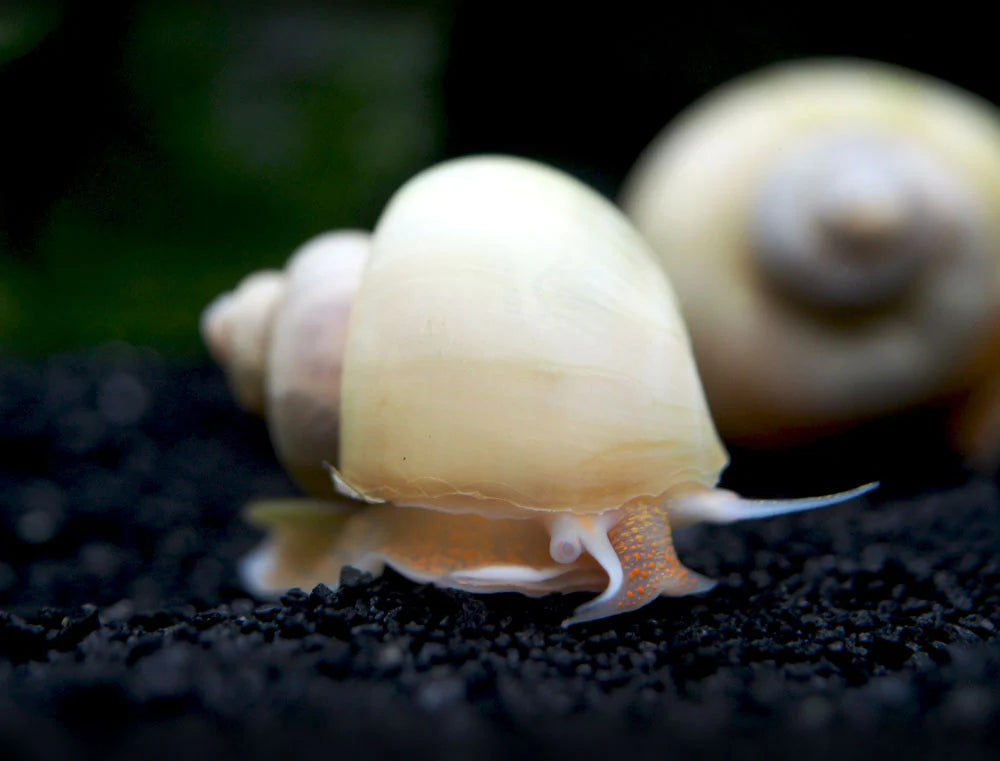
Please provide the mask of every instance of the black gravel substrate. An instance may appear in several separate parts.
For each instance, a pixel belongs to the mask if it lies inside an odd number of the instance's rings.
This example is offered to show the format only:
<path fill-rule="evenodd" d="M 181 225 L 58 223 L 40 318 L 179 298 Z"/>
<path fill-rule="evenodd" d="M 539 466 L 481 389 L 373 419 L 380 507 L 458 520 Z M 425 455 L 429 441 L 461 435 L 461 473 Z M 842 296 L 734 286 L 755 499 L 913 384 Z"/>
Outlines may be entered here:
<path fill-rule="evenodd" d="M 238 515 L 248 498 L 293 492 L 270 452 L 264 425 L 237 410 L 215 368 L 172 365 L 144 350 L 118 346 L 34 363 L 0 361 L 0 759 L 309 758 L 725 758 L 758 759 L 927 757 L 962 753 L 967 760 L 1000 755 L 1000 490 L 996 479 L 965 474 L 951 459 L 912 433 L 927 421 L 913 419 L 869 430 L 837 446 L 800 451 L 785 458 L 736 455 L 727 483 L 760 496 L 850 487 L 874 474 L 886 482 L 870 499 L 817 513 L 738 526 L 693 529 L 678 539 L 686 563 L 722 582 L 705 598 L 663 599 L 635 614 L 565 630 L 558 624 L 583 597 L 474 596 L 415 585 L 393 574 L 374 581 L 347 569 L 341 589 L 294 590 L 277 602 L 250 600 L 235 574 L 235 561 L 260 538 Z"/>

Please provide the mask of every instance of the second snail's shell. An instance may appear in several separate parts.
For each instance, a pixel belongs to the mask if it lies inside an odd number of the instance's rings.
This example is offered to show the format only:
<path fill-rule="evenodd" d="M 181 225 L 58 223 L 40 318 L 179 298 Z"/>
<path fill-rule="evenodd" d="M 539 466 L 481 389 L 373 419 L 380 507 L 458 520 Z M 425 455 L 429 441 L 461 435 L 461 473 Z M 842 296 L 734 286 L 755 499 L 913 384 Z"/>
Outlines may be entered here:
<path fill-rule="evenodd" d="M 714 486 L 726 460 L 709 415 L 671 288 L 648 248 L 620 213 L 594 192 L 562 174 L 529 161 L 498 157 L 475 157 L 447 162 L 417 176 L 396 193 L 374 230 L 370 259 L 353 309 L 344 365 L 340 470 L 345 481 L 367 500 L 494 516 L 533 510 L 595 513 L 616 508 L 639 496 L 658 496 L 682 481 Z"/>
<path fill-rule="evenodd" d="M 826 60 L 780 65 L 743 77 L 702 100 L 677 119 L 647 150 L 626 182 L 622 206 L 657 252 L 679 294 L 712 410 L 724 436 L 739 443 L 792 440 L 961 391 L 989 358 L 983 355 L 1000 325 L 1000 115 L 986 103 L 938 80 L 884 64 L 851 60 Z"/>

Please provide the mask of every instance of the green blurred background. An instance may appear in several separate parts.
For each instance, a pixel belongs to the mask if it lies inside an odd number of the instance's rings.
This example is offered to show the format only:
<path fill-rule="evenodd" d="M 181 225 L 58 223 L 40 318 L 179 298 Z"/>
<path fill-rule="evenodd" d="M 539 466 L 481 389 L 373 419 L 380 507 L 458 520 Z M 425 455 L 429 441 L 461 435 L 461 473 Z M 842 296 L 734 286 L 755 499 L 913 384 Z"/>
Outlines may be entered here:
<path fill-rule="evenodd" d="M 118 339 L 155 348 L 170 356 L 200 353 L 196 319 L 203 305 L 256 267 L 280 266 L 294 248 L 312 235 L 339 226 L 370 228 L 391 192 L 418 169 L 450 155 L 503 150 L 553 162 L 612 195 L 638 153 L 671 116 L 707 90 L 737 74 L 775 60 L 819 54 L 859 55 L 898 62 L 948 79 L 996 101 L 999 96 L 990 27 L 958 12 L 876 18 L 871 4 L 825 16 L 700 3 L 696 8 L 613 5 L 588 14 L 571 5 L 440 1 L 414 2 L 124 2 L 0 2 L 0 352 L 34 356 Z"/>
<path fill-rule="evenodd" d="M 151 345 L 171 354 L 198 350 L 197 313 L 208 300 L 252 269 L 280 264 L 295 245 L 317 232 L 339 226 L 370 227 L 388 192 L 441 151 L 440 85 L 447 14 L 435 5 L 342 7 L 148 3 L 105 5 L 31 2 L 6 5 L 0 13 L 0 91 L 4 96 L 4 178 L 0 224 L 0 344 L 17 353 L 40 353 L 115 339 Z"/>

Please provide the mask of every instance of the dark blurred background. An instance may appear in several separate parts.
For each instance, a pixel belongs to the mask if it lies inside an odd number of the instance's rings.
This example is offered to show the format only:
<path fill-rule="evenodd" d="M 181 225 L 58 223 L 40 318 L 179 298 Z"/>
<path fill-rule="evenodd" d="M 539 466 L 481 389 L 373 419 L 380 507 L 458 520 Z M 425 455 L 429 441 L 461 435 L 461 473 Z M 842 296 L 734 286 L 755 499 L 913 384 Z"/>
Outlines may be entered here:
<path fill-rule="evenodd" d="M 938 8 L 935 15 L 893 15 L 873 5 L 788 11 L 704 4 L 680 12 L 670 3 L 651 10 L 616 2 L 588 14 L 568 5 L 470 2 L 258 3 L 106 2 L 101 4 L 25 0 L 0 4 L 0 350 L 26 356 L 119 340 L 153 347 L 171 356 L 201 352 L 196 325 L 201 306 L 252 269 L 280 265 L 295 246 L 320 231 L 343 226 L 370 228 L 391 192 L 418 169 L 448 156 L 487 150 L 534 156 L 562 167 L 612 196 L 639 152 L 672 116 L 710 88 L 734 76 L 775 60 L 814 55 L 855 55 L 891 61 L 934 74 L 1000 103 L 992 28 L 957 8 Z"/>

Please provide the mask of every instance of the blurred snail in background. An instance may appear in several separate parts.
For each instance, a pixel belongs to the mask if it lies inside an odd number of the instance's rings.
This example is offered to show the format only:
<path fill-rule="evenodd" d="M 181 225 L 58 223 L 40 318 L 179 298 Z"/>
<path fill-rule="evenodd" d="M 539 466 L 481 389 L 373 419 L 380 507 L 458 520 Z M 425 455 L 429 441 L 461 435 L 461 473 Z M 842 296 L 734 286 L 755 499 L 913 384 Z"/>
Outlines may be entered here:
<path fill-rule="evenodd" d="M 928 76 L 876 62 L 832 59 L 782 64 L 745 76 L 711 93 L 678 117 L 646 150 L 625 182 L 621 206 L 655 250 L 677 290 L 713 415 L 725 440 L 747 446 L 788 445 L 891 413 L 929 403 L 951 408 L 953 445 L 970 460 L 988 468 L 1000 463 L 1000 112 L 977 97 Z"/>
<path fill-rule="evenodd" d="M 325 430 L 339 421 L 339 440 L 294 449 L 316 467 L 326 461 L 338 491 L 354 500 L 281 500 L 257 504 L 250 516 L 271 531 L 267 542 L 244 563 L 245 580 L 258 593 L 336 582 L 345 564 L 378 574 L 388 565 L 413 580 L 479 592 L 601 592 L 565 623 L 593 620 L 641 607 L 661 595 L 678 596 L 709 590 L 715 583 L 682 565 L 672 547 L 671 528 L 703 521 L 723 523 L 820 507 L 858 496 L 871 486 L 827 497 L 785 501 L 751 501 L 715 487 L 728 458 L 715 433 L 671 287 L 648 246 L 617 209 L 591 189 L 556 170 L 522 159 L 486 156 L 449 161 L 418 174 L 392 197 L 370 240 L 358 237 L 357 259 L 369 252 L 359 286 L 353 264 L 342 287 L 327 284 L 335 306 L 306 309 L 309 337 L 298 336 L 282 310 L 294 310 L 296 274 L 307 252 L 295 255 L 285 285 L 266 284 L 274 275 L 256 276 L 207 311 L 202 328 L 215 354 L 232 365 L 235 346 L 252 346 L 256 377 L 283 377 L 281 340 L 310 346 L 325 341 L 312 319 L 329 313 L 339 342 L 354 289 L 340 377 L 324 379 L 340 396 L 315 387 L 316 398 L 296 402 L 300 411 L 317 413 Z M 276 445 L 310 429 L 309 413 L 268 419 Z M 256 339 L 236 340 L 240 319 L 254 335 L 271 335 L 269 351 Z M 269 417 L 276 395 L 273 381 L 264 382 Z M 299 477 L 319 497 L 330 490 Z M 237 310 L 240 297 L 260 312 Z M 291 386 L 308 397 L 314 384 Z"/>

